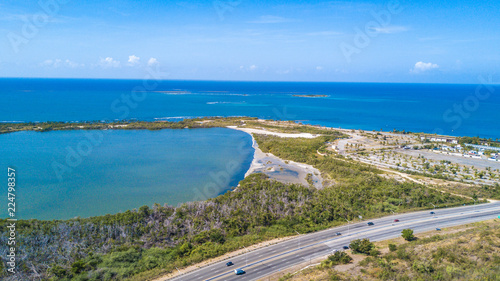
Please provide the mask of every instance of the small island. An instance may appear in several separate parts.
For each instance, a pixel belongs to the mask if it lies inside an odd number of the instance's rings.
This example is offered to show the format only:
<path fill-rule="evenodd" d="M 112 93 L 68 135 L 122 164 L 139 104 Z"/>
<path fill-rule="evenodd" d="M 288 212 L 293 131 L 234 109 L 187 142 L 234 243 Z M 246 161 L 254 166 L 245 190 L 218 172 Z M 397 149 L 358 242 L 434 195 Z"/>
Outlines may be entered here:
<path fill-rule="evenodd" d="M 313 94 L 295 94 L 297 95 L 293 95 L 291 96 L 298 97 L 302 97 L 313 98 L 324 97 L 328 97 L 328 95 L 321 95 L 317 94 L 319 95 Z"/>

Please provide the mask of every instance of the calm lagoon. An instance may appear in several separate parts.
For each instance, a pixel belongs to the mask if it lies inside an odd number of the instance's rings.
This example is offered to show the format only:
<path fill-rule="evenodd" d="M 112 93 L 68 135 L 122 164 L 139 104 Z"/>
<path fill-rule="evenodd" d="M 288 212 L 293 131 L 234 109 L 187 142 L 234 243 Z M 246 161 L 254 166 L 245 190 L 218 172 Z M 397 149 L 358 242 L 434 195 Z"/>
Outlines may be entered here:
<path fill-rule="evenodd" d="M 28 219 L 64 219 L 117 213 L 155 203 L 175 205 L 185 202 L 206 199 L 225 192 L 242 180 L 251 163 L 253 156 L 252 139 L 247 133 L 224 128 L 211 128 L 209 129 L 186 129 L 178 130 L 168 129 L 156 131 L 138 130 L 70 131 L 36 132 L 20 132 L 0 135 L 0 146 L 3 150 L 0 166 L 4 168 L 13 167 L 17 170 L 16 208 L 17 218 Z M 7 210 L 3 207 L 1 217 L 7 217 Z M 7 198 L 7 191 L 5 187 L 3 198 Z"/>

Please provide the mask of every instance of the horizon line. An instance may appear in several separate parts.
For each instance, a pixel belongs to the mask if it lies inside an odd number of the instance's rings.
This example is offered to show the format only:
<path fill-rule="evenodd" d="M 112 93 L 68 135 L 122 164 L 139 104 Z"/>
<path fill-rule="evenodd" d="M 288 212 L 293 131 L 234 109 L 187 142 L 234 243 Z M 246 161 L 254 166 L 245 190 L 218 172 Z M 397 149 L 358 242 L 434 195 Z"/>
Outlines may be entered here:
<path fill-rule="evenodd" d="M 151 80 L 160 81 L 181 81 L 204 82 L 239 82 L 262 83 L 348 83 L 371 84 L 425 84 L 448 85 L 481 85 L 481 83 L 474 84 L 472 83 L 462 83 L 440 82 L 376 82 L 362 81 L 364 82 L 356 81 L 319 81 L 297 80 L 293 81 L 281 80 L 225 80 L 213 79 L 215 80 L 204 79 L 155 79 L 133 78 L 94 78 L 72 77 L 0 77 L 0 79 L 49 79 L 84 80 L 140 80 L 153 81 Z M 491 84 L 484 84 L 487 85 L 500 85 L 500 83 L 493 83 Z"/>

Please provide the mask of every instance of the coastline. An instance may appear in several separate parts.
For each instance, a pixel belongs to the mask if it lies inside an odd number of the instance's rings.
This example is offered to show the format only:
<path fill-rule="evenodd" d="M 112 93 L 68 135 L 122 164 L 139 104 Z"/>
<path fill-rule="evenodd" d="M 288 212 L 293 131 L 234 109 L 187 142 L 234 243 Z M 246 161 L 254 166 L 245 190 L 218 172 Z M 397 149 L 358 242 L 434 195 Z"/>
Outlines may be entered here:
<path fill-rule="evenodd" d="M 310 173 L 312 176 L 313 186 L 318 189 L 322 189 L 324 182 L 319 170 L 310 165 L 282 159 L 270 153 L 264 153 L 258 146 L 253 134 L 260 134 L 271 135 L 286 138 L 314 138 L 320 136 L 308 133 L 295 133 L 291 134 L 274 132 L 264 130 L 247 128 L 242 128 L 235 126 L 227 126 L 227 128 L 245 132 L 251 136 L 252 140 L 252 146 L 254 149 L 254 154 L 253 159 L 249 168 L 245 174 L 245 178 L 254 173 L 263 173 L 269 176 L 273 179 L 286 183 L 295 183 L 310 186 L 305 177 Z"/>

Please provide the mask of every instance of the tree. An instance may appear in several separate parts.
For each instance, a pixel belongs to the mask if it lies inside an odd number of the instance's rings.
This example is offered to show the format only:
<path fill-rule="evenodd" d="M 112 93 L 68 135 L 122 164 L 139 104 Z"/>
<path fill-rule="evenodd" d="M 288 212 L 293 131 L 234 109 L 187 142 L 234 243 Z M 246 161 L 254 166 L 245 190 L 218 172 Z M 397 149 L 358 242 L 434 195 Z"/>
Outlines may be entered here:
<path fill-rule="evenodd" d="M 350 243 L 350 247 L 354 253 L 362 253 L 368 255 L 369 255 L 371 250 L 374 249 L 375 246 L 369 239 L 365 238 L 363 239 L 358 239 L 354 240 Z"/>
<path fill-rule="evenodd" d="M 415 236 L 413 234 L 413 230 L 411 229 L 403 229 L 402 233 L 402 237 L 407 241 L 411 241 L 415 239 Z"/>
<path fill-rule="evenodd" d="M 324 267 L 331 267 L 340 264 L 347 264 L 351 262 L 353 258 L 346 253 L 341 251 L 337 251 L 332 255 L 328 256 L 328 259 L 322 262 L 321 265 Z"/>

